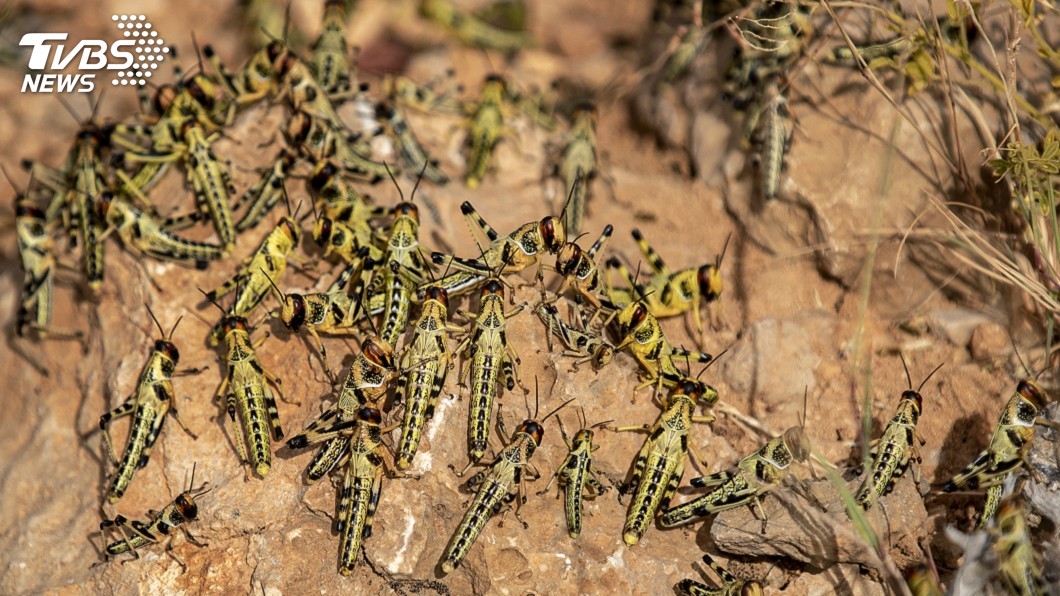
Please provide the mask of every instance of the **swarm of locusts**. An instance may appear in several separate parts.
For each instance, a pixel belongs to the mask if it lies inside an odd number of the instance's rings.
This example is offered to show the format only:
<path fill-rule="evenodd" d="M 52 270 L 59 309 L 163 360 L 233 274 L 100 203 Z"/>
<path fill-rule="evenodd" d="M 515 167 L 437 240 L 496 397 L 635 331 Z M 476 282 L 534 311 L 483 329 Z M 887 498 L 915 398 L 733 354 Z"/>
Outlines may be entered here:
<path fill-rule="evenodd" d="M 234 276 L 216 288 L 204 288 L 194 316 L 208 319 L 202 338 L 224 364 L 213 399 L 248 483 L 268 477 L 276 448 L 314 451 L 304 476 L 308 484 L 334 473 L 340 480 L 337 526 L 338 573 L 350 575 L 369 543 L 374 515 L 391 482 L 417 482 L 410 472 L 447 381 L 456 381 L 468 404 L 466 462 L 452 462 L 472 495 L 436 566 L 441 576 L 456 571 L 496 515 L 526 503 L 528 483 L 541 475 L 530 461 L 564 409 L 582 397 L 551 405 L 534 378 L 534 410 L 509 435 L 497 411 L 502 393 L 531 393 L 520 371 L 520 340 L 506 331 L 513 316 L 538 317 L 550 350 L 566 355 L 577 375 L 637 363 L 640 389 L 650 391 L 661 408 L 656 421 L 622 426 L 584 418 L 573 436 L 560 432 L 568 452 L 539 495 L 558 484 L 569 537 L 606 529 L 633 548 L 655 524 L 665 529 L 745 505 L 764 518 L 760 499 L 783 485 L 815 452 L 804 426 L 792 427 L 723 471 L 690 479 L 694 497 L 672 504 L 690 456 L 703 463 L 700 427 L 716 420 L 710 410 L 724 397 L 703 378 L 716 356 L 676 345 L 664 333 L 660 318 L 683 317 L 700 337 L 724 324 L 721 309 L 727 237 L 716 235 L 716 258 L 672 269 L 637 228 L 629 230 L 648 269 L 646 277 L 605 248 L 615 228 L 607 224 L 591 242 L 580 242 L 591 188 L 598 169 L 595 108 L 582 103 L 564 119 L 499 75 L 486 77 L 477 98 L 462 99 L 452 90 L 398 76 L 387 77 L 375 92 L 361 81 L 345 37 L 348 15 L 344 1 L 326 0 L 320 35 L 310 48 L 298 51 L 274 37 L 235 70 L 227 67 L 208 44 L 201 48 L 196 70 L 186 74 L 173 51 L 174 81 L 140 93 L 141 113 L 120 121 L 83 120 L 62 165 L 25 162 L 30 181 L 15 203 L 18 242 L 25 274 L 15 333 L 30 340 L 77 337 L 52 327 L 51 304 L 60 246 L 70 248 L 94 293 L 106 284 L 105 252 L 117 249 L 198 269 L 217 267 L 234 270 Z M 455 205 L 470 229 L 478 250 L 462 256 L 428 249 L 421 241 L 418 187 L 462 182 L 472 189 L 495 174 L 491 156 L 516 119 L 567 132 L 554 169 L 566 193 L 562 207 L 511 229 L 497 229 L 469 201 Z M 151 455 L 169 414 L 188 434 L 175 409 L 177 376 L 202 372 L 181 370 L 173 320 L 168 330 L 147 306 L 159 334 L 127 399 L 98 419 L 108 462 L 107 506 L 116 507 Z M 765 144 L 763 193 L 774 195 L 789 132 L 778 75 L 797 44 L 801 6 L 777 2 L 760 6 L 756 21 L 774 45 L 738 56 L 728 76 L 737 100 L 758 106 L 750 120 Z M 985 450 L 941 490 L 987 490 L 979 524 L 1006 539 L 1021 512 L 1002 491 L 1002 482 L 1025 468 L 1027 451 L 1051 397 L 1029 377 L 1017 385 Z M 267 336 L 259 327 L 270 317 L 301 337 L 336 388 L 318 418 L 287 439 L 277 406 L 285 387 L 256 353 Z M 872 443 L 855 501 L 864 510 L 885 499 L 907 470 L 918 478 L 922 440 L 917 432 L 925 381 L 900 393 L 894 415 Z M 235 187 L 228 158 L 214 150 L 214 143 L 252 105 L 272 102 L 285 107 L 281 148 L 248 188 Z M 188 527 L 209 507 L 207 485 L 195 486 L 195 471 L 187 490 L 142 522 L 117 514 L 100 523 L 105 558 L 167 542 L 178 527 L 195 544 Z M 620 530 L 583 516 L 584 503 L 608 491 L 593 464 L 594 453 L 608 442 L 603 432 L 644 432 L 644 440 L 618 493 L 628 499 L 628 513 Z M 420 12 L 466 44 L 513 52 L 534 42 L 524 31 L 503 28 L 441 0 L 422 0 Z M 450 171 L 432 158 L 405 116 L 411 111 L 462 115 L 466 128 L 466 171 Z M 662 63 L 659 85 L 682 76 L 703 43 L 701 5 L 696 3 L 695 20 Z M 1010 548 L 1002 560 L 1006 580 L 1031 593 L 1041 589 L 1040 561 L 1026 548 Z M 724 586 L 712 588 L 689 578 L 675 587 L 690 594 L 761 594 L 760 579 L 736 577 L 702 554 Z M 319 336 L 348 336 L 360 344 L 343 379 Z M 289 288 L 285 272 L 312 259 L 326 286 L 320 291 Z M 234 266 L 225 262 L 252 230 L 275 220 L 250 255 Z M 541 298 L 534 304 L 514 304 L 514 278 L 529 271 Z M 164 176 L 183 176 L 189 200 L 158 196 L 152 190 Z M 390 206 L 373 202 L 365 189 L 394 181 L 401 199 Z M 372 125 L 351 127 L 336 108 L 351 101 Z M 132 421 L 116 444 L 109 423 L 124 416 Z M 211 227 L 215 239 L 191 240 L 184 230 Z M 309 199 L 293 200 L 295 177 L 305 181 Z M 390 154 L 378 156 L 373 137 L 388 138 Z M 416 181 L 406 199 L 398 177 Z M 175 216 L 173 200 L 196 208 Z"/>

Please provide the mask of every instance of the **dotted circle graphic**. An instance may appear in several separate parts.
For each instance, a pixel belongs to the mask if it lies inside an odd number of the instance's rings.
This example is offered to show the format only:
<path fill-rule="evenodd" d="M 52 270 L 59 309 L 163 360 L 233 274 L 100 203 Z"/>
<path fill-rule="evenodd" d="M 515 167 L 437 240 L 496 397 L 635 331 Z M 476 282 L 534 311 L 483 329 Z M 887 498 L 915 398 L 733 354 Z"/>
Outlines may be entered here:
<path fill-rule="evenodd" d="M 124 37 L 135 41 L 133 61 L 126 69 L 118 72 L 112 82 L 113 86 L 143 86 L 152 75 L 152 70 L 157 69 L 169 51 L 164 42 L 145 15 L 117 14 L 112 16 L 112 20 Z"/>

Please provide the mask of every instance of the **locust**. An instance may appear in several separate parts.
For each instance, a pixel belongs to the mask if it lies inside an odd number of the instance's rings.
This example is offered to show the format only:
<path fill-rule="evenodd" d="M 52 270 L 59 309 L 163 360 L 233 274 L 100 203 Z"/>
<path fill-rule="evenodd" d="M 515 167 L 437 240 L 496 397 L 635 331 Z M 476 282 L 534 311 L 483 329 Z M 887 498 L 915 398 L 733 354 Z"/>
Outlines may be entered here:
<path fill-rule="evenodd" d="M 415 323 L 413 340 L 406 349 L 401 366 L 407 372 L 396 380 L 395 403 L 403 403 L 405 407 L 400 440 L 397 451 L 396 466 L 398 470 L 405 470 L 410 467 L 417 451 L 424 426 L 432 417 L 441 391 L 449 371 L 453 368 L 453 359 L 448 345 L 447 334 L 461 329 L 447 322 L 449 305 L 448 294 L 444 288 L 431 284 L 426 290 L 419 320 Z"/>
<path fill-rule="evenodd" d="M 531 458 L 541 443 L 544 432 L 543 423 L 573 400 L 568 400 L 538 422 L 536 412 L 532 419 L 528 418 L 519 425 L 507 444 L 487 468 L 476 473 L 465 483 L 468 489 L 477 489 L 475 496 L 442 555 L 440 563 L 441 574 L 446 575 L 452 572 L 466 556 L 491 517 L 500 511 L 502 506 L 516 499 L 516 514 L 526 499 L 522 481 L 524 473 L 533 474 L 535 479 L 539 477 L 530 463 Z"/>
<path fill-rule="evenodd" d="M 775 80 L 765 86 L 761 104 L 752 110 L 747 122 L 746 129 L 755 148 L 755 159 L 754 163 L 759 175 L 758 183 L 762 197 L 767 201 L 773 200 L 780 192 L 782 171 L 786 168 L 785 157 L 790 148 L 793 131 L 792 118 L 788 106 L 786 97 Z"/>
<path fill-rule="evenodd" d="M 416 287 L 425 281 L 426 264 L 420 251 L 418 238 L 419 222 L 418 210 L 414 203 L 402 201 L 392 211 L 393 221 L 390 227 L 384 257 L 378 263 L 370 259 L 360 284 L 364 289 L 359 291 L 355 290 L 354 295 L 361 297 L 358 306 L 368 304 L 373 294 L 362 281 L 377 266 L 382 266 L 381 291 L 385 293 L 384 312 L 384 323 L 380 334 L 382 339 L 392 345 L 396 344 L 407 324 Z"/>
<path fill-rule="evenodd" d="M 779 483 L 791 470 L 792 465 L 797 462 L 804 462 L 808 459 L 811 447 L 809 439 L 802 427 L 791 427 L 782 435 L 774 438 L 759 449 L 741 460 L 734 469 L 692 479 L 691 486 L 711 489 L 708 493 L 665 511 L 660 521 L 663 527 L 671 527 L 746 504 L 756 509 L 764 521 L 765 517 L 759 501 L 763 490 Z"/>
<path fill-rule="evenodd" d="M 449 179 L 437 166 L 437 161 L 430 157 L 415 135 L 400 106 L 382 103 L 377 106 L 376 116 L 383 125 L 381 130 L 392 139 L 396 147 L 398 159 L 403 168 L 409 171 L 423 171 L 423 177 L 434 184 L 443 185 L 448 183 Z"/>
<path fill-rule="evenodd" d="M 699 402 L 712 407 L 718 400 L 718 394 L 715 389 L 697 380 L 686 377 L 677 383 L 667 400 L 660 416 L 652 426 L 616 427 L 615 431 L 637 431 L 648 432 L 648 436 L 634 460 L 632 477 L 625 489 L 635 491 L 629 506 L 623 530 L 623 539 L 626 545 L 633 546 L 639 542 L 659 510 L 667 507 L 683 475 L 686 459 L 690 449 L 698 457 L 688 438 L 692 423 L 697 422 L 709 423 L 714 421 L 714 415 L 699 416 L 693 415 Z"/>
<path fill-rule="evenodd" d="M 896 412 L 885 428 L 881 437 L 872 443 L 870 455 L 872 472 L 856 495 L 855 500 L 864 509 L 869 509 L 874 501 L 893 489 L 894 481 L 902 475 L 912 462 L 918 466 L 913 468 L 914 480 L 919 485 L 920 477 L 919 466 L 921 462 L 919 447 L 924 445 L 925 441 L 915 429 L 922 410 L 922 397 L 919 391 L 938 368 L 921 383 L 917 390 L 913 390 L 906 370 L 909 389 L 901 394 Z"/>
<path fill-rule="evenodd" d="M 577 371 L 580 364 L 590 362 L 593 369 L 597 371 L 610 363 L 614 356 L 615 347 L 604 339 L 585 330 L 579 329 L 564 321 L 555 305 L 544 300 L 534 309 L 550 333 L 547 337 L 549 351 L 553 351 L 551 345 L 553 335 L 559 338 L 565 348 L 564 355 L 577 358 L 572 364 L 572 369 Z"/>
<path fill-rule="evenodd" d="M 235 193 L 235 189 L 226 170 L 211 148 L 210 143 L 203 130 L 197 123 L 192 122 L 185 126 L 184 138 L 187 148 L 186 162 L 188 167 L 188 178 L 200 207 L 210 215 L 223 246 L 227 252 L 235 245 L 236 233 L 231 214 L 231 197 Z"/>
<path fill-rule="evenodd" d="M 584 411 L 582 411 L 582 426 L 574 436 L 573 441 L 569 440 L 560 423 L 561 433 L 569 450 L 568 454 L 550 479 L 546 486 L 539 494 L 547 492 L 553 481 L 559 478 L 560 484 L 564 489 L 564 506 L 568 533 L 571 538 L 576 538 L 581 534 L 582 520 L 582 501 L 594 499 L 607 490 L 594 476 L 594 472 L 591 466 L 592 454 L 600 446 L 593 443 L 595 429 L 611 422 L 610 420 L 588 426 L 584 418 Z"/>
<path fill-rule="evenodd" d="M 347 133 L 344 125 L 337 125 L 325 118 L 303 110 L 293 114 L 285 131 L 288 142 L 303 154 L 315 160 L 332 159 L 338 163 L 346 174 L 354 178 L 373 184 L 387 177 L 387 166 L 370 159 L 371 149 L 367 143 L 359 143 L 360 137 Z"/>
<path fill-rule="evenodd" d="M 286 197 L 286 179 L 297 158 L 295 154 L 283 148 L 273 161 L 271 166 L 263 171 L 262 175 L 257 182 L 243 194 L 240 200 L 240 205 L 248 205 L 246 210 L 235 226 L 237 232 L 244 232 L 258 225 L 275 206 Z"/>
<path fill-rule="evenodd" d="M 689 24 L 681 26 L 674 41 L 668 49 L 665 60 L 659 72 L 659 81 L 664 84 L 671 85 L 675 83 L 689 71 L 696 58 L 701 54 L 710 38 L 709 33 L 703 22 L 703 3 L 694 3 L 692 7 L 692 18 Z"/>
<path fill-rule="evenodd" d="M 592 104 L 583 104 L 574 109 L 572 120 L 572 125 L 568 142 L 564 150 L 557 170 L 564 183 L 567 205 L 564 210 L 566 217 L 564 224 L 568 234 L 576 235 L 581 232 L 586 210 L 586 205 L 589 199 L 589 182 L 597 176 L 596 133 L 597 111 Z"/>
<path fill-rule="evenodd" d="M 336 253 L 348 264 L 358 264 L 357 254 L 363 247 L 368 247 L 369 254 L 378 259 L 382 259 L 382 252 L 373 245 L 373 219 L 385 215 L 385 210 L 370 205 L 367 198 L 359 193 L 340 175 L 337 167 L 331 161 L 322 161 L 316 165 L 310 178 L 310 186 L 317 195 L 319 205 L 323 212 L 314 225 L 313 238 L 324 250 L 325 258 Z"/>
<path fill-rule="evenodd" d="M 641 389 L 654 384 L 672 386 L 681 382 L 683 375 L 673 361 L 676 356 L 702 363 L 710 363 L 714 358 L 710 354 L 673 347 L 664 335 L 658 321 L 651 313 L 643 299 L 629 304 L 617 314 L 618 335 L 622 341 L 615 347 L 616 351 L 627 350 L 641 366 L 646 381 L 636 388 Z"/>
<path fill-rule="evenodd" d="M 279 88 L 279 74 L 281 66 L 290 51 L 287 44 L 280 40 L 272 40 L 252 55 L 244 66 L 235 74 L 228 72 L 210 45 L 204 46 L 203 53 L 219 76 L 220 80 L 230 94 L 235 97 L 237 105 L 246 106 L 277 92 Z"/>
<path fill-rule="evenodd" d="M 243 465 L 252 467 L 257 476 L 264 478 L 271 468 L 271 441 L 283 440 L 283 434 L 273 390 L 282 397 L 282 385 L 281 380 L 264 368 L 258 359 L 256 351 L 265 338 L 255 342 L 251 340 L 251 329 L 246 318 L 239 315 L 225 314 L 219 327 L 227 348 L 227 374 L 217 390 L 214 400 L 219 400 L 223 395 L 233 439 Z"/>
<path fill-rule="evenodd" d="M 319 333 L 346 334 L 352 333 L 354 324 L 355 308 L 354 299 L 346 289 L 352 276 L 358 275 L 362 265 L 348 265 L 327 291 L 320 293 L 299 294 L 295 293 L 285 294 L 268 278 L 281 303 L 280 312 L 281 321 L 289 330 L 297 332 L 304 326 L 314 340 L 328 374 L 332 374 L 328 362 L 326 349 L 320 339 Z M 361 249 L 366 256 L 367 250 Z"/>
<path fill-rule="evenodd" d="M 456 74 L 450 69 L 444 74 L 422 85 L 406 77 L 397 75 L 386 75 L 383 80 L 381 86 L 382 93 L 393 101 L 418 112 L 429 113 L 463 114 L 464 110 L 463 104 L 453 96 L 463 90 L 458 84 L 453 91 L 447 90 L 438 90 L 443 80 L 453 78 Z"/>
<path fill-rule="evenodd" d="M 226 254 L 223 247 L 210 243 L 188 240 L 169 231 L 164 222 L 160 222 L 124 198 L 106 191 L 101 195 L 98 207 L 99 219 L 106 223 L 107 227 L 100 239 L 113 232 L 119 236 L 126 247 L 144 255 L 159 259 L 173 261 L 199 269 L 205 269 L 210 261 L 222 259 Z"/>
<path fill-rule="evenodd" d="M 432 262 L 455 270 L 438 281 L 452 296 L 471 291 L 485 281 L 493 270 L 503 266 L 501 272 L 507 274 L 521 271 L 534 264 L 539 266 L 537 277 L 542 278 L 540 267 L 543 253 L 556 254 L 566 241 L 566 233 L 561 218 L 550 216 L 524 224 L 507 236 L 503 237 L 481 217 L 471 204 L 465 201 L 460 208 L 470 228 L 480 230 L 488 242 L 488 248 L 481 254 L 479 259 L 464 259 L 437 252 L 432 252 Z"/>
<path fill-rule="evenodd" d="M 15 212 L 15 224 L 19 253 L 23 269 L 23 281 L 16 326 L 16 336 L 24 337 L 28 328 L 39 336 L 47 335 L 50 326 L 52 313 L 52 296 L 54 276 L 56 266 L 55 243 L 44 212 L 29 195 L 29 191 L 20 194 L 16 187 Z"/>
<path fill-rule="evenodd" d="M 241 266 L 236 275 L 217 288 L 205 294 L 208 300 L 213 301 L 234 292 L 233 302 L 227 314 L 244 317 L 263 301 L 270 290 L 271 284 L 280 279 L 286 270 L 287 262 L 298 243 L 300 236 L 300 230 L 292 217 L 283 217 L 269 234 L 265 236 L 257 249 Z M 215 346 L 223 337 L 222 330 L 223 320 L 211 330 L 209 342 Z"/>
<path fill-rule="evenodd" d="M 322 31 L 313 47 L 310 68 L 321 88 L 333 99 L 344 97 L 351 92 L 351 67 L 345 33 L 348 18 L 347 3 L 343 0 L 325 0 Z"/>
<path fill-rule="evenodd" d="M 593 243 L 588 251 L 584 251 L 574 242 L 568 242 L 561 247 L 556 256 L 556 272 L 563 276 L 563 280 L 556 293 L 561 295 L 568 286 L 574 290 L 578 299 L 587 302 L 595 309 L 594 316 L 600 311 L 606 298 L 599 268 L 596 263 L 595 256 L 600 253 L 612 234 L 613 227 L 608 223 L 597 241 Z"/>
<path fill-rule="evenodd" d="M 465 386 L 469 377 L 471 382 L 470 403 L 468 423 L 468 441 L 469 461 L 465 471 L 481 459 L 487 448 L 490 424 L 501 378 L 508 392 L 514 389 L 518 381 L 516 368 L 520 362 L 519 356 L 508 340 L 506 332 L 506 321 L 523 310 L 525 303 L 508 312 L 504 311 L 504 287 L 499 277 L 491 277 L 480 292 L 479 314 L 459 313 L 474 321 L 474 325 L 454 352 L 459 353 L 468 351 L 461 377 L 461 386 Z"/>
<path fill-rule="evenodd" d="M 506 98 L 506 83 L 500 76 L 491 74 L 486 78 L 480 99 L 470 120 L 467 141 L 469 149 L 467 173 L 464 180 L 470 189 L 477 188 L 486 173 L 494 148 L 505 132 L 505 118 L 507 111 Z"/>
<path fill-rule="evenodd" d="M 369 335 L 362 343 L 361 349 L 341 387 L 337 401 L 301 432 L 285 442 L 288 449 L 302 449 L 315 444 L 326 443 L 307 467 L 307 480 L 312 482 L 323 477 L 342 460 L 349 448 L 349 437 L 341 435 L 343 431 L 353 426 L 358 408 L 376 403 L 385 395 L 391 379 L 397 375 L 392 347 L 373 335 Z"/>
<path fill-rule="evenodd" d="M 156 340 L 149 358 L 142 371 L 137 385 L 136 392 L 115 409 L 101 416 L 99 425 L 112 461 L 118 466 L 108 492 L 108 502 L 115 503 L 124 495 L 136 471 L 147 465 L 152 448 L 162 429 L 167 413 L 171 414 L 189 436 L 196 438 L 181 421 L 173 404 L 175 398 L 172 381 L 179 358 L 179 351 L 172 341 L 172 336 L 180 319 L 175 324 L 166 336 L 157 319 L 148 306 L 148 312 L 163 337 Z M 130 415 L 132 419 L 124 453 L 119 463 L 107 426 L 115 419 Z"/>
<path fill-rule="evenodd" d="M 1028 595 L 1042 595 L 1046 593 L 1040 552 L 1033 542 L 1027 522 L 1026 513 L 1014 494 L 1001 501 L 996 514 L 996 523 L 993 531 L 996 535 L 994 550 L 998 558 L 1000 579 L 1010 594 Z"/>
<path fill-rule="evenodd" d="M 356 563 L 363 541 L 371 536 L 373 517 L 380 497 L 383 473 L 386 466 L 386 453 L 381 437 L 386 429 L 381 429 L 382 415 L 378 409 L 370 406 L 365 406 L 357 409 L 355 422 L 348 438 L 348 461 L 341 491 L 337 529 L 340 536 L 339 571 L 344 577 L 350 575 Z"/>
<path fill-rule="evenodd" d="M 943 492 L 953 492 L 959 489 L 987 489 L 987 501 L 978 523 L 979 528 L 985 527 L 988 521 L 993 518 L 1001 499 L 1004 478 L 1024 465 L 1027 452 L 1035 434 L 1035 424 L 1051 423 L 1038 418 L 1049 399 L 1048 393 L 1034 380 L 1028 378 L 1020 381 L 1015 392 L 1010 398 L 1002 412 L 988 446 L 966 467 L 942 487 Z"/>
<path fill-rule="evenodd" d="M 103 542 L 102 552 L 105 559 L 125 553 L 130 553 L 139 559 L 138 549 L 163 542 L 167 542 L 167 551 L 185 570 L 187 565 L 173 555 L 168 545 L 172 538 L 171 531 L 179 528 L 191 543 L 199 547 L 208 546 L 198 541 L 184 525 L 197 519 L 200 510 L 196 501 L 211 490 L 205 484 L 195 487 L 194 482 L 195 467 L 193 467 L 189 488 L 181 493 L 169 504 L 159 512 L 149 511 L 151 519 L 146 522 L 128 519 L 121 514 L 112 519 L 104 519 L 100 524 L 101 538 Z M 106 535 L 107 531 L 120 533 L 121 539 L 106 545 Z"/>
<path fill-rule="evenodd" d="M 674 272 L 667 265 L 638 229 L 633 229 L 632 235 L 652 270 L 652 275 L 646 288 L 637 285 L 624 266 L 616 258 L 607 262 L 608 271 L 607 292 L 609 298 L 617 307 L 624 307 L 641 295 L 651 314 L 658 319 L 685 314 L 691 315 L 694 328 L 702 337 L 703 327 L 700 312 L 701 303 L 707 304 L 711 327 L 717 327 L 720 314 L 711 308 L 718 302 L 723 289 L 721 268 L 731 234 L 727 239 L 722 249 L 713 262 L 696 267 L 690 267 Z M 629 284 L 629 289 L 616 288 L 610 281 L 611 271 L 617 271 Z"/>
<path fill-rule="evenodd" d="M 708 555 L 704 554 L 701 560 L 717 574 L 722 583 L 722 587 L 712 587 L 691 579 L 682 580 L 674 587 L 678 593 L 689 596 L 762 596 L 764 593 L 762 585 L 758 581 L 739 579 L 722 567 Z"/>
<path fill-rule="evenodd" d="M 426 18 L 443 27 L 458 40 L 465 45 L 511 52 L 533 45 L 533 40 L 527 32 L 497 28 L 478 15 L 466 12 L 447 0 L 420 0 L 420 13 Z M 518 24 L 526 17 L 520 15 L 507 19 Z"/>

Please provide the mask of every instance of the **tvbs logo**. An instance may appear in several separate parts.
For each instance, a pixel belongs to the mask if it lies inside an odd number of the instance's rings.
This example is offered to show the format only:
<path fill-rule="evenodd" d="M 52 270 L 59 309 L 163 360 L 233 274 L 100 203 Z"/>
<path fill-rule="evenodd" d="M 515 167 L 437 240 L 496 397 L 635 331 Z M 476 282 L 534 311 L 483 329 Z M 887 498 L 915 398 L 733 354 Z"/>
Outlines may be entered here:
<path fill-rule="evenodd" d="M 111 81 L 114 86 L 143 86 L 162 62 L 169 49 L 151 23 L 147 22 L 145 15 L 113 15 L 112 20 L 123 35 L 121 39 L 108 44 L 105 40 L 81 40 L 67 52 L 68 33 L 27 33 L 21 38 L 20 45 L 32 48 L 27 68 L 33 72 L 25 74 L 21 92 L 26 93 L 68 92 L 89 93 L 95 89 L 95 71 L 117 71 Z M 72 65 L 76 58 L 78 74 L 70 74 L 42 71 L 61 71 Z"/>

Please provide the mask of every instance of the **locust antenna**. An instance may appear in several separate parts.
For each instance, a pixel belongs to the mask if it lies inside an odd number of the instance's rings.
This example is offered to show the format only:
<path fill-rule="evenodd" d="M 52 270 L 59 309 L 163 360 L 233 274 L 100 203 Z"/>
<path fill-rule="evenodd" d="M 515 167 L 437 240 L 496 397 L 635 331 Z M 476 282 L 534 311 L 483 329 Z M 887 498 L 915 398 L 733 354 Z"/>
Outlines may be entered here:
<path fill-rule="evenodd" d="M 922 388 L 927 382 L 937 371 L 943 367 L 945 363 L 944 362 L 939 364 L 936 368 L 932 370 L 922 382 L 917 390 L 918 394 Z"/>
<path fill-rule="evenodd" d="M 910 390 L 912 389 L 911 380 L 910 374 L 903 354 L 899 352 L 900 359 L 903 366 L 905 373 L 906 378 L 907 376 L 907 385 Z"/>

